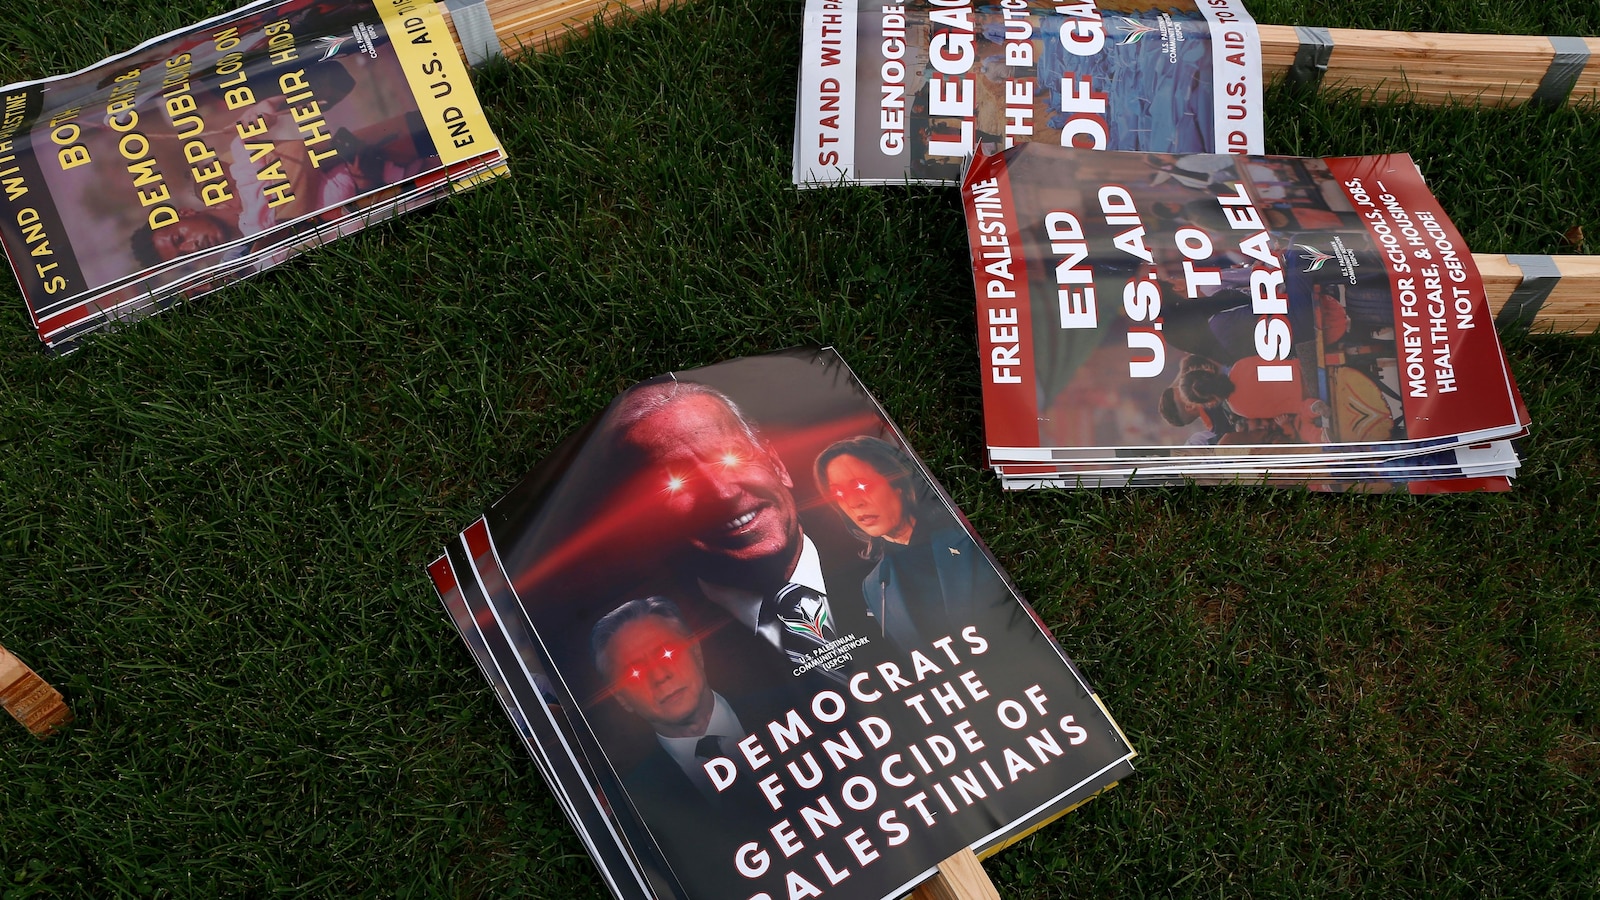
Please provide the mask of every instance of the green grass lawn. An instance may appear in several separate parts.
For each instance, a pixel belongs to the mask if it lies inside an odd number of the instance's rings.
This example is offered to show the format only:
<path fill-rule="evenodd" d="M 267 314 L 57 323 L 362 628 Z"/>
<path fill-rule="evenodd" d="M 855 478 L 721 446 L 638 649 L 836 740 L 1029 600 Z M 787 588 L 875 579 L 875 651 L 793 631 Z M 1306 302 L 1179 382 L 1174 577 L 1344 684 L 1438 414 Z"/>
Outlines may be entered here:
<path fill-rule="evenodd" d="M 481 98 L 514 160 L 511 176 L 54 359 L 42 354 L 14 286 L 0 292 L 0 640 L 64 690 L 79 722 L 47 743 L 0 719 L 0 896 L 604 896 L 596 873 L 437 602 L 421 568 L 444 543 L 624 385 L 661 372 L 799 344 L 834 344 L 881 399 L 1105 698 L 1143 755 L 1135 778 L 986 864 L 1003 897 L 1158 896 L 1595 897 L 1600 891 L 1600 339 L 1510 337 L 1507 350 L 1536 424 L 1511 494 L 1428 498 L 1333 496 L 1245 488 L 1003 494 L 984 469 L 970 274 L 958 199 L 953 189 L 794 191 L 789 182 L 800 2 L 701 0 L 594 34 L 564 52 L 493 66 L 476 77 Z M 1600 114 L 1374 108 L 1273 93 L 1268 102 L 1268 151 L 1324 155 L 1410 151 L 1475 251 L 1600 253 Z M 11 7 L 0 20 L 0 81 L 64 72 L 227 7 L 198 0 L 55 0 Z M 1600 4 L 1365 0 L 1338 4 L 1254 3 L 1262 23 L 1600 35 Z"/>

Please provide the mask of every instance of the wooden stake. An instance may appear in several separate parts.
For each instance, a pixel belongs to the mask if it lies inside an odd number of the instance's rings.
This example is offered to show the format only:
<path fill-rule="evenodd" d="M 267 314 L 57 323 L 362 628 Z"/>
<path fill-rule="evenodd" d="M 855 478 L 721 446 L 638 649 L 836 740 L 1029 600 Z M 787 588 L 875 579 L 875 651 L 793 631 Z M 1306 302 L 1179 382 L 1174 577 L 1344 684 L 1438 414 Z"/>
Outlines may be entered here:
<path fill-rule="evenodd" d="M 64 705 L 62 695 L 13 655 L 0 645 L 0 705 L 37 737 L 44 738 L 73 719 L 72 712 Z"/>
<path fill-rule="evenodd" d="M 1529 327 L 1536 332 L 1590 334 L 1600 328 L 1600 257 L 1592 256 L 1549 256 L 1561 276 L 1540 306 Z M 1473 254 L 1473 260 L 1482 276 L 1492 314 L 1499 315 L 1514 291 L 1523 283 L 1523 269 L 1505 255 Z"/>
<path fill-rule="evenodd" d="M 988 878 L 975 854 L 968 848 L 948 858 L 939 864 L 937 876 L 917 887 L 912 896 L 914 900 L 999 900 L 999 896 L 993 884 Z"/>
<path fill-rule="evenodd" d="M 1347 88 L 1370 94 L 1377 100 L 1403 99 L 1434 106 L 1451 101 L 1489 106 L 1512 106 L 1528 102 L 1540 85 L 1557 53 L 1549 38 L 1537 36 L 1420 33 L 1339 29 L 1326 29 L 1334 42 L 1322 82 L 1325 87 Z M 1259 25 L 1264 73 L 1268 80 L 1282 77 L 1290 70 L 1301 42 L 1293 26 Z M 1582 38 L 1590 54 L 1565 101 L 1569 104 L 1600 102 L 1600 38 Z"/>
<path fill-rule="evenodd" d="M 524 52 L 557 49 L 564 40 L 587 33 L 598 17 L 601 21 L 609 22 L 626 12 L 671 5 L 669 0 L 485 0 L 483 5 L 491 21 L 503 55 L 514 57 Z M 462 45 L 456 22 L 440 2 L 440 10 L 445 10 L 452 34 L 465 59 L 471 58 Z"/>

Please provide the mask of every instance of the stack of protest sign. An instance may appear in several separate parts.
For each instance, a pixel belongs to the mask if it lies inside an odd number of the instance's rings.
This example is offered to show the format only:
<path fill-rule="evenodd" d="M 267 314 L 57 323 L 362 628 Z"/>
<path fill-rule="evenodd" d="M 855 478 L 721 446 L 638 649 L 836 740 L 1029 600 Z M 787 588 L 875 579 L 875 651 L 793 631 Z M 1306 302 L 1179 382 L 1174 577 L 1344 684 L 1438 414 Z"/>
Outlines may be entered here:
<path fill-rule="evenodd" d="M 1407 155 L 1320 159 L 1202 154 L 1101 153 L 1034 144 L 975 158 L 962 185 L 975 283 L 986 436 L 992 464 L 1007 487 L 1145 485 L 1183 482 L 1301 484 L 1332 490 L 1404 489 L 1419 492 L 1506 488 L 1518 462 L 1509 440 L 1524 434 L 1529 423 L 1496 333 L 1473 258 Z"/>
<path fill-rule="evenodd" d="M 1261 50 L 1256 27 L 1239 0 L 1136 0 L 1114 3 L 1047 3 L 1040 0 L 1009 0 L 981 5 L 969 0 L 919 0 L 898 4 L 859 4 L 852 0 L 808 0 L 797 107 L 793 177 L 796 185 L 958 183 L 962 164 L 980 144 L 1011 145 L 1033 141 L 1085 148 L 1166 152 L 1263 152 Z"/>
<path fill-rule="evenodd" d="M 797 185 L 957 183 L 964 160 L 982 144 L 1006 148 L 1032 141 L 1083 148 L 1178 153 L 1205 152 L 1262 153 L 1262 84 L 1271 80 L 1312 88 L 1325 82 L 1368 99 L 1405 99 L 1416 103 L 1592 104 L 1600 88 L 1594 38 L 1439 34 L 1257 25 L 1239 0 L 1122 0 L 1058 3 L 1039 0 L 924 0 L 871 4 L 848 0 L 808 0 L 804 20 L 792 177 Z"/>
<path fill-rule="evenodd" d="M 302 251 L 503 172 L 505 157 L 478 104 L 448 25 L 433 5 L 379 0 L 266 0 L 153 40 L 77 73 L 5 87 L 0 100 L 0 235 L 40 338 L 54 351 L 69 350 L 88 333 L 166 308 L 278 263 Z"/>
<path fill-rule="evenodd" d="M 898 898 L 965 849 L 992 853 L 1131 773 L 1133 750 L 1094 693 L 873 398 L 832 350 L 748 358 L 650 380 L 628 390 L 462 534 L 429 569 L 440 596 L 616 896 Z"/>

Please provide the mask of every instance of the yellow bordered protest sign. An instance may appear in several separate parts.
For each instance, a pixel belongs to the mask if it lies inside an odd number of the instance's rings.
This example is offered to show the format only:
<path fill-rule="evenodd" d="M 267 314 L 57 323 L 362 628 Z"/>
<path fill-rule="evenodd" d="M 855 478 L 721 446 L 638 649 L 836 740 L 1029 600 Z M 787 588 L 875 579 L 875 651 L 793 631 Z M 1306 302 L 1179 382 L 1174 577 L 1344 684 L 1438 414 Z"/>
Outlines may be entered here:
<path fill-rule="evenodd" d="M 460 54 L 444 17 L 435 3 L 416 0 L 376 0 L 377 9 L 441 159 L 448 167 L 503 150 L 486 117 L 472 87 L 465 63 Z M 498 172 L 464 178 L 457 189 L 463 189 Z"/>

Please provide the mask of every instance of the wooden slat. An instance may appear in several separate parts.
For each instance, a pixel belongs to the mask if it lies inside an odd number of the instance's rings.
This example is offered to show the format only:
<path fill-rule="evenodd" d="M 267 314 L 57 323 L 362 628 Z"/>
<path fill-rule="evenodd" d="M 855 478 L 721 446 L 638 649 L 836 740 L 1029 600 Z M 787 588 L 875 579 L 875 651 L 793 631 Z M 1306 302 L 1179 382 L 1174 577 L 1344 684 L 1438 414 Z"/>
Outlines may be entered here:
<path fill-rule="evenodd" d="M 1588 334 L 1600 329 L 1600 256 L 1553 256 L 1561 277 L 1539 310 L 1532 325 L 1532 330 L 1539 332 Z M 1491 312 L 1497 315 L 1505 305 L 1511 294 L 1522 282 L 1522 270 L 1503 255 L 1473 254 L 1473 260 L 1483 278 Z"/>
<path fill-rule="evenodd" d="M 1358 90 L 1378 100 L 1405 99 L 1429 105 L 1453 101 L 1493 106 L 1517 105 L 1528 101 L 1543 79 L 1555 52 L 1549 40 L 1542 36 L 1443 34 L 1344 29 L 1328 29 L 1333 45 L 1323 86 Z M 1290 69 L 1300 42 L 1292 26 L 1259 25 L 1264 71 L 1269 80 L 1282 77 Z M 1584 38 L 1591 55 L 1567 101 L 1571 103 L 1600 101 L 1600 38 Z"/>
<path fill-rule="evenodd" d="M 1000 900 L 993 884 L 988 878 L 979 861 L 970 849 L 965 849 L 940 863 L 938 875 L 919 886 L 912 895 L 913 900 Z"/>
<path fill-rule="evenodd" d="M 62 695 L 3 647 L 0 647 L 0 705 L 37 737 L 44 738 L 73 719 L 72 714 L 63 701 Z"/>

